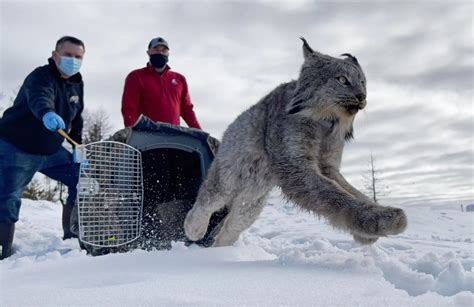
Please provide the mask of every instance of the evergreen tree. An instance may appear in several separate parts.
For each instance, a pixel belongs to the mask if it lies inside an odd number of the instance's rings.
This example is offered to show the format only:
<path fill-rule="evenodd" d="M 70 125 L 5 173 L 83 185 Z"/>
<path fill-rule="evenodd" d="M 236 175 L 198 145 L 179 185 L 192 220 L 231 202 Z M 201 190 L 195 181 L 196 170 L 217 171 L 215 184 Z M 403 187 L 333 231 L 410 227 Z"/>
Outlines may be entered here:
<path fill-rule="evenodd" d="M 37 200 L 44 199 L 46 193 L 45 192 L 39 180 L 37 179 L 33 179 L 28 185 L 25 189 L 22 195 L 22 199 L 23 198 L 34 200 Z"/>
<path fill-rule="evenodd" d="M 59 183 L 59 182 L 54 181 L 48 177 L 45 176 L 44 181 L 43 179 L 44 187 L 44 192 L 43 197 L 42 199 L 50 201 L 55 201 L 58 199 Z"/>

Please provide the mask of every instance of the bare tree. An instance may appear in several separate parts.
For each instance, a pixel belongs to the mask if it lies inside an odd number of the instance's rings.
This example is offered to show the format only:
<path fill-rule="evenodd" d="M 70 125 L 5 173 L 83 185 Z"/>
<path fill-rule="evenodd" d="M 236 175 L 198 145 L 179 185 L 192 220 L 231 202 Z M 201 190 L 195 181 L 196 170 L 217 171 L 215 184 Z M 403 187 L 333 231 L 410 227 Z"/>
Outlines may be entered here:
<path fill-rule="evenodd" d="M 2 108 L 3 101 L 5 97 L 5 93 L 4 95 L 3 92 L 0 92 L 0 119 L 3 115 L 3 112 L 5 108 L 3 106 Z"/>
<path fill-rule="evenodd" d="M 84 120 L 83 139 L 83 143 L 85 144 L 97 141 L 103 140 L 111 130 L 111 125 L 109 120 L 109 116 L 104 109 L 100 108 L 100 109 L 94 112 L 84 111 L 83 116 Z"/>
<path fill-rule="evenodd" d="M 6 100 L 7 95 L 2 92 L 0 92 L 0 119 L 3 115 L 3 112 L 9 107 L 13 105 L 15 99 L 19 91 L 19 87 L 18 89 L 12 91 L 11 95 L 10 95 L 7 103 Z"/>
<path fill-rule="evenodd" d="M 385 196 L 389 194 L 389 188 L 383 181 L 382 177 L 382 172 L 376 168 L 375 164 L 376 160 L 372 153 L 368 162 L 368 170 L 365 175 L 363 173 L 363 178 L 364 186 L 366 190 L 371 196 L 371 197 L 376 204 L 381 196 Z"/>
<path fill-rule="evenodd" d="M 19 88 L 12 90 L 12 94 L 9 97 L 9 102 L 8 107 L 13 105 L 14 102 L 19 92 Z"/>

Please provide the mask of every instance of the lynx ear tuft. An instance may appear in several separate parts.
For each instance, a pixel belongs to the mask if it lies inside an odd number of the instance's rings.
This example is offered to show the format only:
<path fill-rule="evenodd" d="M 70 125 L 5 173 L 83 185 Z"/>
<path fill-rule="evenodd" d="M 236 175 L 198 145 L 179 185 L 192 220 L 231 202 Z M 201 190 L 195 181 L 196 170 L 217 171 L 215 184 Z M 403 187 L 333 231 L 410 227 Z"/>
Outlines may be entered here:
<path fill-rule="evenodd" d="M 309 52 L 314 53 L 314 51 L 309 45 L 305 38 L 302 35 L 300 38 L 303 42 L 303 47 L 309 51 Z"/>
<path fill-rule="evenodd" d="M 314 51 L 309 45 L 305 38 L 301 36 L 300 38 L 303 42 L 303 54 L 305 59 L 307 59 L 311 57 L 314 53 Z"/>
<path fill-rule="evenodd" d="M 345 61 L 346 60 L 360 67 L 360 65 L 356 57 L 348 53 L 343 53 L 345 54 L 341 54 L 341 56 L 345 56 L 346 57 Z"/>
<path fill-rule="evenodd" d="M 303 42 L 303 53 L 305 61 L 308 61 L 313 63 L 317 61 L 323 60 L 327 60 L 330 59 L 326 56 L 312 49 L 304 37 L 300 37 L 300 38 Z"/>

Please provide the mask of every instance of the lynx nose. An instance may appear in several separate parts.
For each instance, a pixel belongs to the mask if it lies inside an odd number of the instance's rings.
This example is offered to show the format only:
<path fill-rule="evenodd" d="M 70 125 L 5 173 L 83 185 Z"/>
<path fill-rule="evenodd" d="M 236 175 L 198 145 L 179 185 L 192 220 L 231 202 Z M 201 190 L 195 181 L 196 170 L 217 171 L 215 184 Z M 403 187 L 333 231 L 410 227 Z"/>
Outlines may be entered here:
<path fill-rule="evenodd" d="M 359 94 L 357 94 L 355 95 L 357 99 L 359 102 L 363 102 L 366 98 L 366 95 L 361 93 Z"/>

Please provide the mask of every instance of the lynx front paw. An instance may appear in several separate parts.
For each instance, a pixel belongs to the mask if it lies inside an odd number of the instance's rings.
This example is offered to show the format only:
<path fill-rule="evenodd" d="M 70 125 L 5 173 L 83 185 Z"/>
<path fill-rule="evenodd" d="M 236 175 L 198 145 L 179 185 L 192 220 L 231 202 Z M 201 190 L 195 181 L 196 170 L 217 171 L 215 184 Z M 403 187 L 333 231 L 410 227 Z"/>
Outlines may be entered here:
<path fill-rule="evenodd" d="M 364 237 L 357 234 L 353 234 L 353 237 L 356 242 L 362 245 L 369 245 L 375 243 L 378 239 L 378 237 Z"/>
<path fill-rule="evenodd" d="M 403 210 L 398 208 L 378 206 L 367 206 L 357 210 L 357 211 L 352 220 L 354 232 L 359 235 L 359 237 L 372 239 L 373 238 L 381 236 L 394 235 L 398 234 L 404 231 L 407 225 L 407 219 Z"/>
<path fill-rule="evenodd" d="M 184 224 L 185 233 L 188 238 L 193 241 L 197 241 L 203 238 L 206 233 L 208 226 L 210 217 L 204 214 L 202 211 L 197 210 L 193 209 L 189 211 L 186 217 Z"/>

